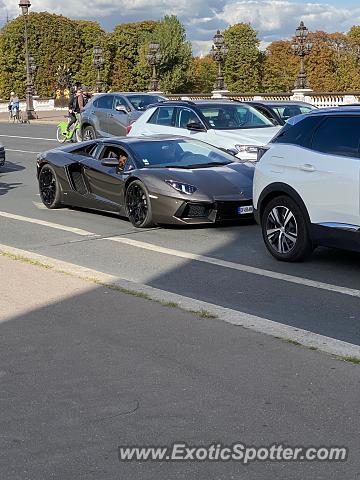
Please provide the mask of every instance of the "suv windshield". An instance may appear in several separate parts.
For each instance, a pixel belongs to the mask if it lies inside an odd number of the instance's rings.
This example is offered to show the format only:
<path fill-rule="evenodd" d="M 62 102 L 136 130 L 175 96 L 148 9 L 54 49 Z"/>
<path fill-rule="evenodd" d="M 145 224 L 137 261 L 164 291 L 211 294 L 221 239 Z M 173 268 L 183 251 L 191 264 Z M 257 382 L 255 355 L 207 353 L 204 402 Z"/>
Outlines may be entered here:
<path fill-rule="evenodd" d="M 143 167 L 157 168 L 161 167 L 166 168 L 174 167 L 183 168 L 197 168 L 208 167 L 218 165 L 226 165 L 234 161 L 232 156 L 217 149 L 218 148 L 208 146 L 196 141 L 188 141 L 184 139 L 179 139 L 175 140 L 161 140 L 143 141 L 132 144 L 132 148 L 140 161 Z"/>
<path fill-rule="evenodd" d="M 234 103 L 234 104 L 201 105 L 197 106 L 205 118 L 210 128 L 218 130 L 225 130 L 244 129 L 255 128 L 274 127 L 274 124 L 264 115 L 253 107 Z"/>
<path fill-rule="evenodd" d="M 167 98 L 161 96 L 155 95 L 128 95 L 127 98 L 135 109 L 135 110 L 140 111 L 142 111 L 146 109 L 149 105 L 165 101 L 166 99 Z"/>

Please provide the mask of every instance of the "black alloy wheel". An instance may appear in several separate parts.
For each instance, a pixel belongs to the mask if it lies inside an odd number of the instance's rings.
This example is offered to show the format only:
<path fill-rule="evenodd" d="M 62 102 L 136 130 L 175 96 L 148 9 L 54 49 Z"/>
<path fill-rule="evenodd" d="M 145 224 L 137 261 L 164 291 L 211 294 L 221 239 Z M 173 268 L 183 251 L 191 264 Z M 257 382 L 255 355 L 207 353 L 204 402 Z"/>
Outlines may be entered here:
<path fill-rule="evenodd" d="M 46 165 L 42 167 L 39 176 L 39 191 L 41 199 L 45 206 L 50 209 L 54 209 L 60 207 L 60 190 L 54 169 L 50 165 Z"/>
<path fill-rule="evenodd" d="M 129 186 L 126 192 L 126 206 L 128 217 L 134 227 L 141 228 L 145 228 L 154 226 L 151 207 L 150 199 L 145 186 L 141 181 L 135 179 Z"/>
<path fill-rule="evenodd" d="M 301 261 L 307 257 L 313 249 L 312 243 L 309 235 L 307 223 L 304 214 L 296 202 L 289 197 L 285 196 L 281 196 L 271 200 L 264 210 L 262 217 L 262 231 L 265 244 L 270 253 L 279 260 L 291 262 Z"/>
<path fill-rule="evenodd" d="M 96 134 L 95 129 L 91 126 L 87 126 L 83 129 L 82 140 L 84 141 L 88 141 L 96 139 Z"/>

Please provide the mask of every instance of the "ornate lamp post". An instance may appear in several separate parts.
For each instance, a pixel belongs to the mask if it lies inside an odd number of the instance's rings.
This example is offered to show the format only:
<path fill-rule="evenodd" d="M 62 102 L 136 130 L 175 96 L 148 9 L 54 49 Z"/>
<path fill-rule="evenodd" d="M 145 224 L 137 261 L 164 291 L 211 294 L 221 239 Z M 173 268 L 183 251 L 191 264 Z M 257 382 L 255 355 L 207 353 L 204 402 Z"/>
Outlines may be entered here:
<path fill-rule="evenodd" d="M 308 33 L 309 33 L 303 22 L 301 20 L 299 27 L 297 27 L 295 34 L 295 39 L 294 43 L 292 47 L 294 54 L 300 57 L 300 70 L 297 78 L 295 82 L 295 89 L 309 89 L 309 84 L 305 69 L 305 56 L 311 53 L 313 45 L 312 43 L 307 41 Z"/>
<path fill-rule="evenodd" d="M 146 57 L 147 61 L 152 68 L 152 77 L 150 83 L 150 91 L 157 92 L 160 88 L 160 83 L 157 70 L 162 58 L 162 55 L 160 51 L 160 44 L 153 42 L 149 44 L 148 53 Z"/>
<path fill-rule="evenodd" d="M 228 49 L 225 44 L 225 40 L 223 35 L 221 33 L 219 29 L 213 39 L 213 43 L 211 51 L 211 55 L 218 64 L 218 75 L 214 87 L 216 91 L 226 91 L 227 89 L 224 78 L 223 73 L 223 68 L 226 58 L 228 54 Z"/>
<path fill-rule="evenodd" d="M 28 25 L 27 20 L 29 9 L 31 6 L 30 0 L 20 0 L 19 7 L 21 8 L 24 19 L 25 39 L 25 52 L 26 74 L 26 108 L 25 121 L 37 118 L 34 110 L 33 101 L 34 88 L 33 83 L 33 74 L 35 70 L 36 66 L 33 57 L 29 51 L 28 40 Z"/>
<path fill-rule="evenodd" d="M 102 66 L 104 62 L 103 57 L 103 50 L 99 45 L 95 45 L 93 49 L 93 59 L 94 57 L 93 63 L 97 70 L 96 91 L 99 94 L 102 90 L 101 69 Z"/>

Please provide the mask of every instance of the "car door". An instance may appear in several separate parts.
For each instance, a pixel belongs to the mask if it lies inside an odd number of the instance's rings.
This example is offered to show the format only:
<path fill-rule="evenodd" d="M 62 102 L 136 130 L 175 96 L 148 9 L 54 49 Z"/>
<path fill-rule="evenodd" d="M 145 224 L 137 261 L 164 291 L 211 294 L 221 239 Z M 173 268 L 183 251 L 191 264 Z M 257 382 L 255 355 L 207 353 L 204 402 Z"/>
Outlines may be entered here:
<path fill-rule="evenodd" d="M 98 150 L 97 158 L 87 158 L 82 161 L 84 168 L 84 173 L 90 193 L 95 197 L 99 209 L 121 213 L 124 202 L 124 182 L 125 176 L 119 168 L 104 166 L 101 164 L 101 160 L 110 156 L 113 158 L 119 157 L 120 152 L 125 150 L 121 146 L 111 143 L 106 143 Z M 126 152 L 129 158 L 129 154 Z"/>
<path fill-rule="evenodd" d="M 130 109 L 126 101 L 123 97 L 119 95 L 115 95 L 114 98 L 113 108 L 112 109 L 108 116 L 108 128 L 107 132 L 111 135 L 118 136 L 126 136 L 127 132 L 127 128 L 129 124 Z"/>
<path fill-rule="evenodd" d="M 114 100 L 114 95 L 106 94 L 100 96 L 94 103 L 94 108 L 92 113 L 95 118 L 95 122 L 97 125 L 97 129 L 100 136 L 109 136 L 109 118 L 112 113 L 113 106 Z"/>
<path fill-rule="evenodd" d="M 312 223 L 326 223 L 360 225 L 360 156 L 359 152 L 360 134 L 360 116 L 329 116 L 322 121 L 313 134 L 311 142 L 311 149 L 305 148 L 301 150 L 301 154 L 297 158 L 295 169 L 291 169 L 294 186 L 300 194 L 308 208 Z"/>
<path fill-rule="evenodd" d="M 177 113 L 175 123 L 175 134 L 189 137 L 204 141 L 208 141 L 208 136 L 206 128 L 202 121 L 196 113 L 196 112 L 189 108 L 185 107 L 177 107 Z M 203 131 L 190 130 L 186 127 L 190 123 L 198 123 L 203 127 Z"/>

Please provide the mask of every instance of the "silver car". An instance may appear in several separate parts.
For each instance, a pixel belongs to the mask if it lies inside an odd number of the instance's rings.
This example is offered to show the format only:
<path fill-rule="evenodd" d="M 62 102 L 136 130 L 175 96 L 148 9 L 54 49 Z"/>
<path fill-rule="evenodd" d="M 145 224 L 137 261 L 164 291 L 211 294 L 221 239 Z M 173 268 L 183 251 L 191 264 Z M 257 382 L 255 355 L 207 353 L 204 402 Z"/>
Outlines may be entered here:
<path fill-rule="evenodd" d="M 119 93 L 115 92 L 96 95 L 88 102 L 81 116 L 81 134 L 83 140 L 90 140 L 101 137 L 120 136 L 126 136 L 129 126 L 140 117 L 143 112 L 149 105 L 166 100 L 166 98 L 157 94 L 145 93 Z"/>

